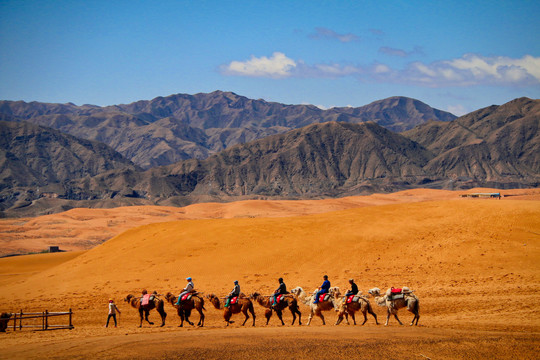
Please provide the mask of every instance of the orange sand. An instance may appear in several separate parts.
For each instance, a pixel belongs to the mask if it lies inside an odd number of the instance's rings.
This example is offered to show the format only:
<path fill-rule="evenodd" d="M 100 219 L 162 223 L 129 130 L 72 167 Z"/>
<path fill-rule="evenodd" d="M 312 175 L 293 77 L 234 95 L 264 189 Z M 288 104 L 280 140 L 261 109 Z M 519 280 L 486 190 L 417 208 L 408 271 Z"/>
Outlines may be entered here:
<path fill-rule="evenodd" d="M 182 208 L 150 206 L 135 206 L 110 209 L 75 209 L 60 213 L 32 218 L 0 219 L 0 256 L 8 254 L 22 254 L 46 250 L 50 245 L 58 245 L 61 249 L 70 251 L 87 250 L 133 227 L 153 223 L 187 219 L 259 217 L 283 217 L 321 213 L 360 207 L 399 203 L 419 202 L 428 200 L 459 199 L 459 195 L 470 192 L 499 192 L 495 189 L 474 189 L 466 191 L 453 191 L 417 189 L 388 194 L 381 194 L 320 200 L 286 201 L 260 201 L 254 200 L 229 203 L 206 203 L 193 205 Z M 503 195 L 510 195 L 512 199 L 526 198 L 540 200 L 540 189 L 502 190 Z"/>
<path fill-rule="evenodd" d="M 540 324 L 535 300 L 540 294 L 540 192 L 536 190 L 513 190 L 517 196 L 500 199 L 461 199 L 458 192 L 415 190 L 393 194 L 319 201 L 279 202 L 252 201 L 227 204 L 201 204 L 174 210 L 188 220 L 151 223 L 150 216 L 141 216 L 140 227 L 132 228 L 93 249 L 77 254 L 48 254 L 0 259 L 0 297 L 3 311 L 74 310 L 75 329 L 43 333 L 11 331 L 1 336 L 5 354 L 10 358 L 84 357 L 130 358 L 177 357 L 185 353 L 203 358 L 268 358 L 279 356 L 298 358 L 317 358 L 315 351 L 337 358 L 385 356 L 391 351 L 399 358 L 536 358 L 539 344 Z M 185 276 L 192 276 L 198 289 L 206 294 L 212 292 L 223 296 L 231 289 L 233 280 L 239 280 L 244 293 L 258 291 L 268 294 L 277 287 L 277 278 L 283 276 L 289 288 L 299 285 L 310 292 L 321 283 L 323 274 L 328 274 L 333 285 L 346 289 L 348 278 L 354 277 L 363 293 L 373 287 L 408 286 L 415 290 L 421 302 L 421 316 L 419 328 L 401 327 L 391 318 L 389 327 L 376 326 L 371 316 L 364 327 L 341 325 L 335 328 L 336 313 L 326 312 L 327 326 L 316 317 L 310 327 L 278 327 L 275 317 L 264 329 L 263 309 L 256 304 L 257 328 L 240 329 L 241 315 L 232 316 L 236 323 L 226 330 L 220 312 L 206 303 L 206 326 L 202 329 L 178 329 L 179 320 L 171 306 L 165 305 L 169 315 L 164 329 L 145 325 L 138 330 L 138 314 L 120 300 L 128 293 L 139 294 L 141 289 L 178 292 L 185 285 Z M 104 329 L 108 297 L 113 297 L 122 311 L 119 329 Z M 78 210 L 79 216 L 97 219 L 96 211 L 105 211 L 116 216 L 114 221 L 136 214 L 125 210 Z M 385 310 L 371 301 L 382 323 L 385 319 Z M 407 324 L 413 316 L 402 309 L 399 317 Z M 307 322 L 308 308 L 302 304 L 303 321 Z M 151 214 L 157 208 L 139 209 L 141 214 Z M 287 312 L 284 317 L 288 324 L 293 319 Z M 156 322 L 159 316 L 153 312 L 150 317 Z"/>

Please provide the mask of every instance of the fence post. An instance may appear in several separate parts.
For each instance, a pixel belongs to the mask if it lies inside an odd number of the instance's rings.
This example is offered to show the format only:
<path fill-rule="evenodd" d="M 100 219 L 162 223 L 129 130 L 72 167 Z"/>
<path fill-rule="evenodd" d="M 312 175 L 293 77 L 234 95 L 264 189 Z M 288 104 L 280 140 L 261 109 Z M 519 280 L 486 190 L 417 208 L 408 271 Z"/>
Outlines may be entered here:
<path fill-rule="evenodd" d="M 14 318 L 13 331 L 16 331 L 16 327 L 17 313 L 14 313 Z"/>
<path fill-rule="evenodd" d="M 19 330 L 22 330 L 22 319 L 23 313 L 21 308 L 20 312 L 19 325 Z"/>
<path fill-rule="evenodd" d="M 73 327 L 72 322 L 72 310 L 73 309 L 69 308 L 69 325 L 70 331 Z"/>
<path fill-rule="evenodd" d="M 45 330 L 49 329 L 48 328 L 48 310 L 45 310 Z"/>

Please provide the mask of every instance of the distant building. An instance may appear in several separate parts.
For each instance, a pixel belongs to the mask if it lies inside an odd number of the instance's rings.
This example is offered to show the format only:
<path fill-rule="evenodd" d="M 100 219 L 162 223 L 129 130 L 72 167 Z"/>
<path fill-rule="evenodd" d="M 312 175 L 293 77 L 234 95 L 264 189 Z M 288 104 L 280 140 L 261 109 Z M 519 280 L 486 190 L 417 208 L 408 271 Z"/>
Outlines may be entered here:
<path fill-rule="evenodd" d="M 470 193 L 468 194 L 464 194 L 460 196 L 462 197 L 466 197 L 485 198 L 496 198 L 500 199 L 501 198 L 501 194 L 499 193 Z"/>
<path fill-rule="evenodd" d="M 61 252 L 61 249 L 60 251 L 59 246 L 49 246 L 49 253 L 52 253 Z"/>

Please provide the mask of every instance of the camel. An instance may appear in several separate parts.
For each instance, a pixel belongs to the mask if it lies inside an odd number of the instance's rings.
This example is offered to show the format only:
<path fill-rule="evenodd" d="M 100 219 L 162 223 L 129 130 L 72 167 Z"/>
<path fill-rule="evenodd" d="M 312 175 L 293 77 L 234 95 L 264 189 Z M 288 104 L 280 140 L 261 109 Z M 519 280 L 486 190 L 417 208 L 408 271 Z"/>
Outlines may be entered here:
<path fill-rule="evenodd" d="M 331 288 L 329 292 L 331 296 L 330 296 L 329 300 L 316 303 L 316 304 L 313 303 L 314 297 L 318 290 L 315 290 L 312 295 L 307 295 L 301 287 L 296 287 L 290 291 L 302 302 L 306 305 L 310 307 L 310 314 L 308 318 L 307 326 L 309 326 L 314 315 L 315 315 L 321 318 L 323 322 L 323 325 L 325 325 L 325 320 L 322 311 L 327 311 L 335 308 L 335 300 L 331 293 L 334 292 L 339 291 L 339 288 L 335 287 Z"/>
<path fill-rule="evenodd" d="M 219 297 L 213 294 L 209 294 L 207 297 L 217 310 L 224 309 L 224 318 L 228 325 L 235 322 L 230 321 L 232 314 L 236 314 L 241 312 L 245 315 L 245 319 L 242 325 L 243 327 L 249 318 L 248 310 L 252 314 L 253 320 L 252 326 L 255 326 L 255 318 L 256 318 L 253 304 L 250 299 L 246 297 L 242 293 L 238 298 L 238 302 L 234 304 L 229 305 L 229 307 L 222 307 Z"/>
<path fill-rule="evenodd" d="M 418 321 L 420 317 L 419 312 L 419 300 L 416 295 L 413 294 L 412 291 L 405 293 L 403 298 L 399 299 L 390 300 L 387 295 L 381 296 L 379 288 L 374 288 L 368 291 L 374 298 L 378 306 L 387 306 L 387 317 L 385 325 L 386 327 L 392 314 L 401 326 L 402 324 L 397 315 L 398 310 L 406 307 L 408 311 L 414 314 L 414 316 L 410 325 L 418 325 Z M 386 292 L 389 293 L 390 289 Z"/>
<path fill-rule="evenodd" d="M 156 308 L 161 317 L 162 321 L 161 327 L 165 326 L 165 319 L 167 315 L 164 309 L 164 301 L 156 296 L 157 295 L 154 291 L 154 300 L 149 302 L 149 304 L 145 306 L 141 305 L 140 297 L 132 295 L 133 294 L 128 294 L 124 300 L 124 301 L 128 302 L 131 306 L 139 311 L 140 319 L 140 327 L 142 327 L 143 317 L 144 313 L 144 318 L 151 326 L 155 323 L 148 321 L 149 311 Z"/>
<path fill-rule="evenodd" d="M 348 315 L 350 314 L 353 320 L 354 325 L 356 325 L 355 314 L 357 311 L 361 311 L 364 317 L 363 326 L 367 321 L 367 313 L 371 314 L 374 318 L 377 325 L 379 325 L 377 319 L 377 315 L 374 313 L 369 300 L 364 296 L 360 293 L 358 294 L 359 298 L 358 302 L 347 303 L 345 298 L 341 297 L 339 293 L 335 293 L 334 295 L 336 299 L 336 310 L 338 313 L 338 318 L 335 325 L 339 325 L 342 321 L 345 314 L 346 323 L 349 324 Z"/>
<path fill-rule="evenodd" d="M 252 294 L 251 293 L 250 298 L 255 300 L 262 306 L 266 308 L 265 315 L 267 322 L 266 324 L 267 326 L 272 315 L 273 311 L 275 311 L 279 319 L 284 326 L 285 324 L 282 318 L 282 313 L 284 309 L 288 307 L 291 312 L 293 316 L 293 320 L 291 325 L 294 325 L 296 318 L 296 314 L 298 314 L 299 321 L 299 325 L 301 325 L 301 312 L 299 311 L 297 299 L 290 295 L 285 295 L 282 299 L 276 306 L 272 307 L 271 303 L 271 299 L 274 296 L 263 296 L 256 292 Z"/>
<path fill-rule="evenodd" d="M 198 294 L 193 294 L 191 299 L 186 301 L 185 300 L 181 302 L 181 306 L 175 304 L 178 297 L 174 295 L 169 291 L 165 296 L 165 298 L 173 307 L 177 309 L 177 313 L 181 320 L 179 327 L 183 327 L 184 319 L 185 319 L 187 323 L 193 326 L 195 324 L 189 321 L 189 317 L 191 314 L 191 310 L 195 309 L 199 312 L 200 316 L 197 326 L 204 327 L 204 322 L 205 316 L 202 310 L 206 310 L 204 307 L 204 299 L 197 295 Z"/>
<path fill-rule="evenodd" d="M 1 313 L 0 316 L 0 332 L 6 332 L 6 330 L 8 326 L 9 319 L 11 318 L 12 314 L 10 313 Z"/>

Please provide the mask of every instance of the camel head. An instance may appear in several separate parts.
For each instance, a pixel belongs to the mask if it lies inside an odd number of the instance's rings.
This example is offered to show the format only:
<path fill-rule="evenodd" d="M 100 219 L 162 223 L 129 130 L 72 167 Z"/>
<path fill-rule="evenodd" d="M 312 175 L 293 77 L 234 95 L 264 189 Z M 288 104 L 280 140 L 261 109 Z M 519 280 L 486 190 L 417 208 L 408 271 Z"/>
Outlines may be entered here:
<path fill-rule="evenodd" d="M 329 290 L 330 295 L 334 296 L 336 299 L 341 296 L 340 290 L 339 287 L 331 287 Z"/>
<path fill-rule="evenodd" d="M 371 289 L 367 292 L 374 297 L 376 297 L 380 296 L 380 289 L 375 287 Z"/>
<path fill-rule="evenodd" d="M 251 299 L 257 300 L 261 295 L 260 293 L 256 292 L 252 293 L 249 297 Z"/>
<path fill-rule="evenodd" d="M 299 296 L 304 293 L 304 291 L 301 287 L 297 287 L 290 290 L 290 292 L 294 295 L 298 297 Z"/>
<path fill-rule="evenodd" d="M 134 298 L 134 295 L 130 294 L 128 294 L 124 299 L 124 301 L 130 303 L 132 298 Z"/>
<path fill-rule="evenodd" d="M 171 292 L 167 292 L 166 296 L 165 294 L 165 299 L 168 301 L 172 300 L 170 299 L 175 299 L 175 297 Z"/>
<path fill-rule="evenodd" d="M 221 305 L 220 304 L 220 299 L 214 294 L 210 294 L 205 297 L 213 304 L 213 305 L 216 309 L 220 309 Z"/>

